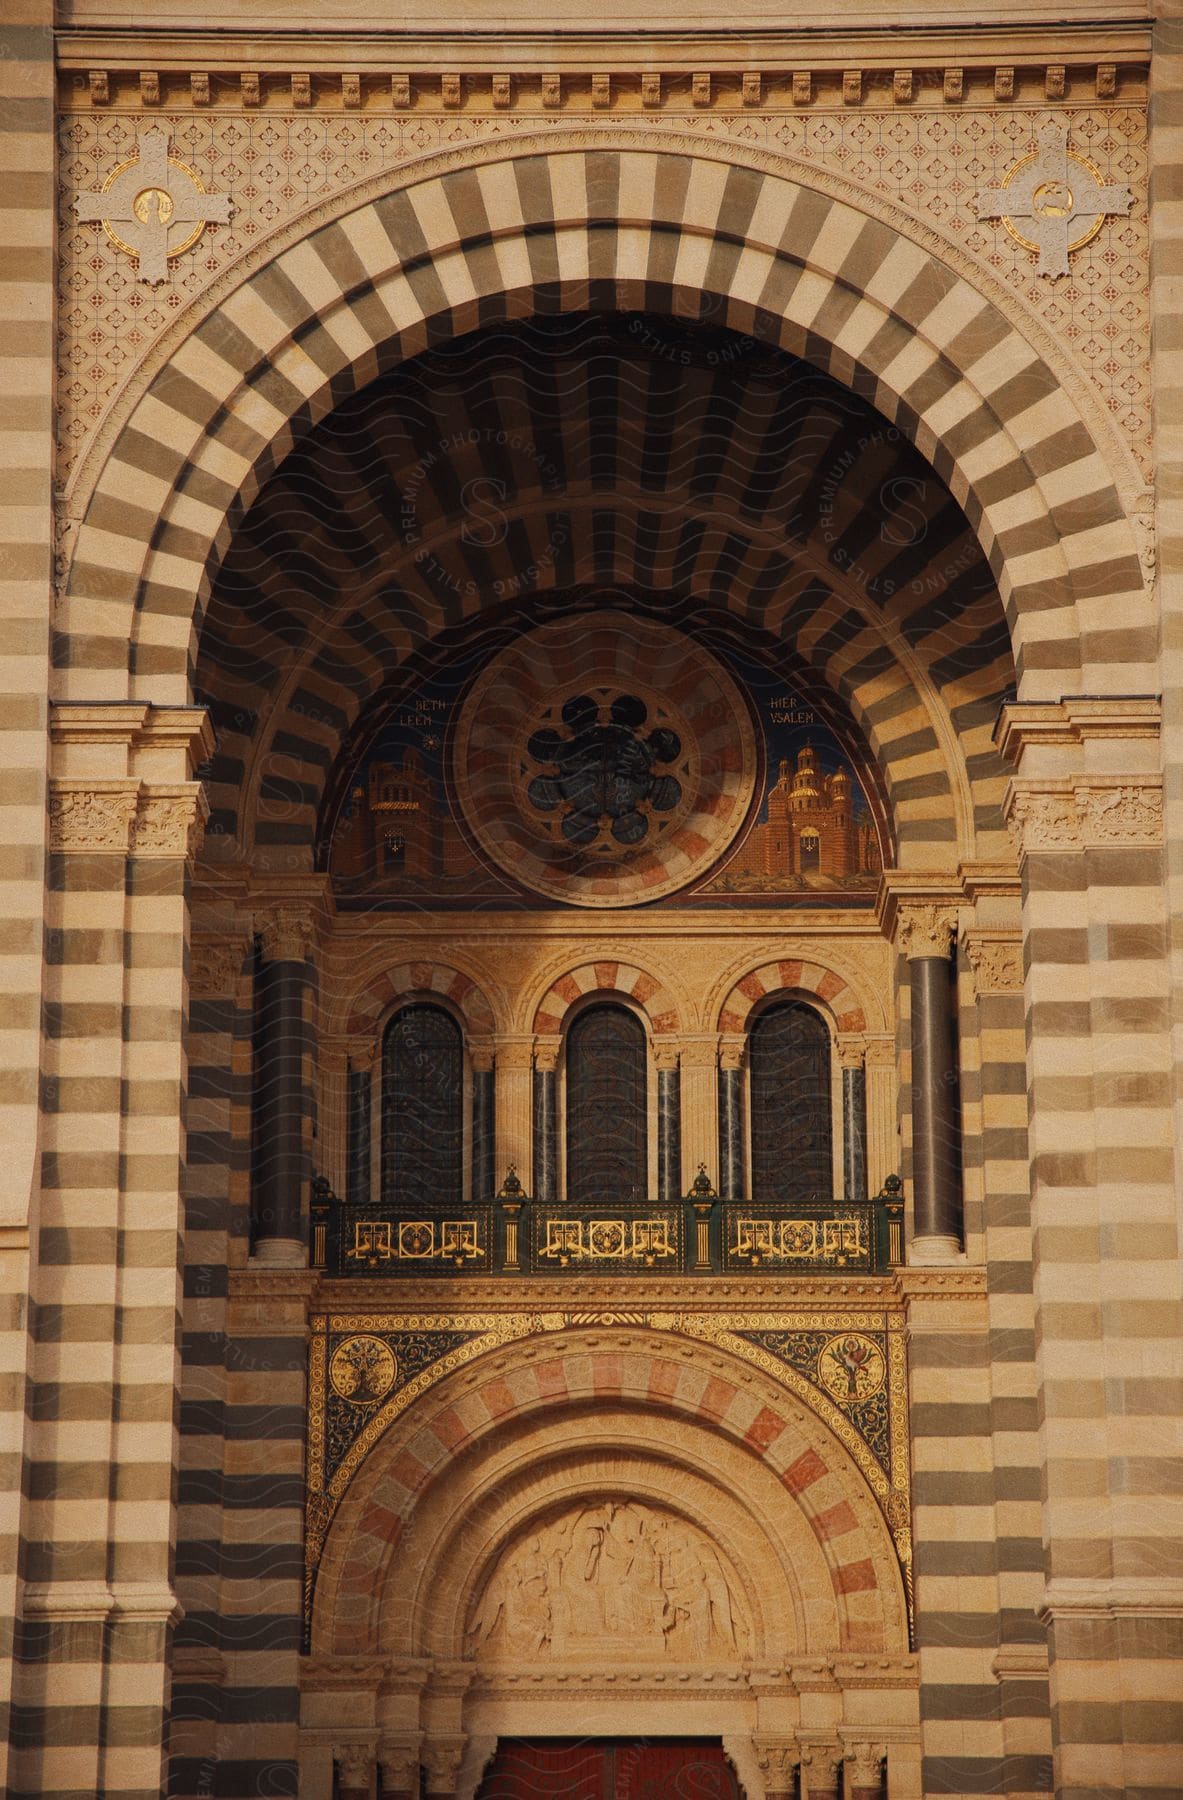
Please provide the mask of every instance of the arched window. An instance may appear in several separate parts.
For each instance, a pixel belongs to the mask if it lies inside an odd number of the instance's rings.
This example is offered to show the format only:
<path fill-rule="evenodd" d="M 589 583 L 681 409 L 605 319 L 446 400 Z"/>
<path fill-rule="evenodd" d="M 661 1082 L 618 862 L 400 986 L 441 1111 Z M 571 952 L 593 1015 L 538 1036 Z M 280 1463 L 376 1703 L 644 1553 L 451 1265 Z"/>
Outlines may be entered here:
<path fill-rule="evenodd" d="M 751 1027 L 749 1043 L 751 1198 L 761 1200 L 831 1197 L 833 1186 L 830 1039 L 824 1022 L 812 1008 L 795 1001 L 783 1001 L 760 1014 Z"/>
<path fill-rule="evenodd" d="M 444 1009 L 428 1004 L 414 1004 L 397 1011 L 386 1030 L 383 1046 L 382 1083 L 382 1185 L 384 1198 L 412 1206 L 455 1205 L 463 1201 L 463 1043 L 459 1027 Z"/>
<path fill-rule="evenodd" d="M 627 1008 L 612 1004 L 598 1004 L 577 1015 L 568 1032 L 566 1048 L 566 1096 L 567 1198 L 574 1203 L 647 1197 L 648 1185 L 647 1045 L 643 1026 Z"/>

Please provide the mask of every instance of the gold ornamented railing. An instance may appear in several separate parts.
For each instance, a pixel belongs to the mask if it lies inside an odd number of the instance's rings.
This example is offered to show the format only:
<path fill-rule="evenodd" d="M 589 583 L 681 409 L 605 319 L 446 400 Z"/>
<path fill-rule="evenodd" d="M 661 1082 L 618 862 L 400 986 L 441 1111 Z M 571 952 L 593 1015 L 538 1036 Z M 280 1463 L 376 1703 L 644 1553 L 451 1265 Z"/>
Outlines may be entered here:
<path fill-rule="evenodd" d="M 396 1203 L 352 1206 L 335 1199 L 324 1182 L 314 1184 L 311 1224 L 312 1265 L 332 1277 L 384 1276 L 392 1278 L 482 1275 L 533 1276 L 752 1273 L 795 1274 L 876 1274 L 903 1262 L 903 1196 L 896 1177 L 872 1200 L 753 1201 L 719 1199 L 702 1183 L 684 1200 L 585 1204 L 533 1201 L 512 1178 L 491 1202 L 455 1208 L 407 1208 Z"/>

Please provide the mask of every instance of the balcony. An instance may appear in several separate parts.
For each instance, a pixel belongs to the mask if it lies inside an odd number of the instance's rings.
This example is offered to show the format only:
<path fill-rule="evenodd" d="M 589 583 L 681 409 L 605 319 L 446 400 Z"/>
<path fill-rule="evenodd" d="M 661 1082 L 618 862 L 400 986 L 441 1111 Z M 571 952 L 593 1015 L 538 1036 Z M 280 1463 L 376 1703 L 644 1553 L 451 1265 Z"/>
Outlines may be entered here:
<path fill-rule="evenodd" d="M 396 1203 L 352 1205 L 339 1201 L 322 1181 L 315 1184 L 311 1215 L 311 1266 L 327 1277 L 408 1279 L 500 1275 L 508 1277 L 653 1276 L 882 1274 L 903 1262 L 903 1195 L 897 1178 L 890 1176 L 882 1193 L 871 1200 L 827 1199 L 760 1201 L 718 1199 L 702 1175 L 686 1199 L 610 1201 L 579 1205 L 531 1199 L 511 1173 L 499 1195 L 489 1201 L 449 1209 L 405 1208 Z"/>

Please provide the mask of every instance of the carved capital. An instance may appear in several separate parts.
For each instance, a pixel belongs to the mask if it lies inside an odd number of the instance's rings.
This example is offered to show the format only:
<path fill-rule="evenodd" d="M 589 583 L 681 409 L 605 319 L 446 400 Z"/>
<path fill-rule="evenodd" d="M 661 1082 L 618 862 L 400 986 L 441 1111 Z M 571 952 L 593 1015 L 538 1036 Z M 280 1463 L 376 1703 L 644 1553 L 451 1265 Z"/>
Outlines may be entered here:
<path fill-rule="evenodd" d="M 655 1068 L 660 1072 L 670 1072 L 677 1071 L 680 1065 L 680 1049 L 678 1043 L 667 1041 L 654 1043 L 652 1057 Z"/>
<path fill-rule="evenodd" d="M 561 1045 L 558 1039 L 540 1038 L 535 1041 L 533 1063 L 536 1070 L 541 1073 L 553 1073 L 557 1068 Z"/>
<path fill-rule="evenodd" d="M 488 1073 L 493 1071 L 495 1064 L 495 1049 L 491 1039 L 471 1039 L 468 1046 L 471 1066 L 475 1073 Z"/>
<path fill-rule="evenodd" d="M 373 1746 L 363 1743 L 353 1743 L 339 1746 L 334 1750 L 334 1757 L 343 1789 L 359 1790 L 368 1795 L 375 1762 Z"/>
<path fill-rule="evenodd" d="M 378 1043 L 375 1037 L 350 1039 L 345 1046 L 349 1070 L 356 1072 L 369 1072 L 373 1067 L 378 1051 Z"/>
<path fill-rule="evenodd" d="M 51 783 L 49 799 L 49 846 L 52 851 L 126 854 L 136 810 L 139 783 L 134 781 L 82 781 L 56 780 Z"/>
<path fill-rule="evenodd" d="M 885 1751 L 883 1745 L 867 1742 L 853 1742 L 846 1745 L 844 1760 L 848 1789 L 880 1792 Z"/>
<path fill-rule="evenodd" d="M 957 923 L 957 915 L 954 909 L 931 904 L 900 906 L 897 917 L 897 943 L 908 961 L 934 958 L 947 959 L 950 954 Z"/>
<path fill-rule="evenodd" d="M 495 1056 L 496 1066 L 499 1072 L 509 1073 L 528 1074 L 534 1066 L 534 1045 L 531 1039 L 503 1040 L 495 1042 Z"/>
<path fill-rule="evenodd" d="M 305 962 L 311 954 L 315 941 L 315 918 L 311 908 L 302 904 L 283 904 L 255 913 L 255 927 L 260 939 L 264 958 L 268 961 L 286 961 Z"/>
<path fill-rule="evenodd" d="M 1017 779 L 1009 785 L 1004 810 L 1007 826 L 1020 858 L 1035 852 L 1076 852 L 1095 847 L 1158 847 L 1163 841 L 1163 808 L 1161 782 L 1150 778 L 1123 782 L 1120 778 L 1079 780 L 1066 778 L 1036 784 Z"/>
<path fill-rule="evenodd" d="M 409 1794 L 418 1790 L 420 1754 L 418 1738 L 384 1740 L 380 1743 L 378 1753 L 382 1790 Z"/>
<path fill-rule="evenodd" d="M 815 1786 L 834 1788 L 838 1784 L 843 1757 L 842 1747 L 835 1743 L 801 1743 L 800 1748 L 800 1763 L 808 1773 L 809 1784 L 811 1789 Z"/>
<path fill-rule="evenodd" d="M 218 936 L 194 935 L 190 948 L 190 990 L 195 995 L 210 997 L 231 994 L 242 970 L 248 947 L 246 940 L 240 936 Z"/>
<path fill-rule="evenodd" d="M 719 1057 L 719 1041 L 714 1038 L 683 1040 L 680 1046 L 680 1061 L 682 1069 L 695 1068 L 715 1069 L 718 1065 Z"/>
<path fill-rule="evenodd" d="M 146 785 L 141 789 L 131 835 L 131 854 L 137 858 L 192 860 L 199 848 L 209 808 L 201 783 L 192 782 L 168 786 Z"/>
<path fill-rule="evenodd" d="M 422 1759 L 426 1774 L 426 1791 L 428 1795 L 437 1794 L 452 1795 L 455 1790 L 464 1754 L 466 1740 L 462 1737 L 429 1739 L 425 1742 L 422 1752 Z"/>
<path fill-rule="evenodd" d="M 742 1069 L 747 1048 L 747 1041 L 745 1036 L 728 1034 L 720 1039 L 719 1048 L 719 1067 L 725 1071 Z"/>
<path fill-rule="evenodd" d="M 867 1046 L 862 1038 L 843 1038 L 839 1037 L 836 1045 L 839 1064 L 842 1069 L 862 1070 L 865 1065 Z"/>
<path fill-rule="evenodd" d="M 755 1746 L 757 1761 L 767 1787 L 775 1791 L 791 1790 L 796 1772 L 801 1762 L 801 1747 L 795 1739 L 780 1739 L 776 1740 L 756 1739 Z"/>
<path fill-rule="evenodd" d="M 975 930 L 965 935 L 964 944 L 968 961 L 973 972 L 975 986 L 979 994 L 1021 991 L 1023 986 L 1023 957 L 1021 940 L 1017 933 L 1009 933 Z"/>

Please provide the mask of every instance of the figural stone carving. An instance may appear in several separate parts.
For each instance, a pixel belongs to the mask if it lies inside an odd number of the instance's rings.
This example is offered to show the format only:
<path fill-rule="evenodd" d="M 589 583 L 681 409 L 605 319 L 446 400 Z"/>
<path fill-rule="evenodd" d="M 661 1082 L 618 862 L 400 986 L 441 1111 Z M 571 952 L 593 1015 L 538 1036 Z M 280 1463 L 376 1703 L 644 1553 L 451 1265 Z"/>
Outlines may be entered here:
<path fill-rule="evenodd" d="M 737 1656 L 748 1640 L 722 1559 L 704 1533 L 674 1515 L 634 1502 L 605 1501 L 574 1508 L 505 1551 L 472 1608 L 468 1625 L 468 1646 L 475 1655 L 520 1657 L 546 1651 L 550 1657 L 651 1659 L 669 1657 L 682 1661 L 707 1656 Z"/>

